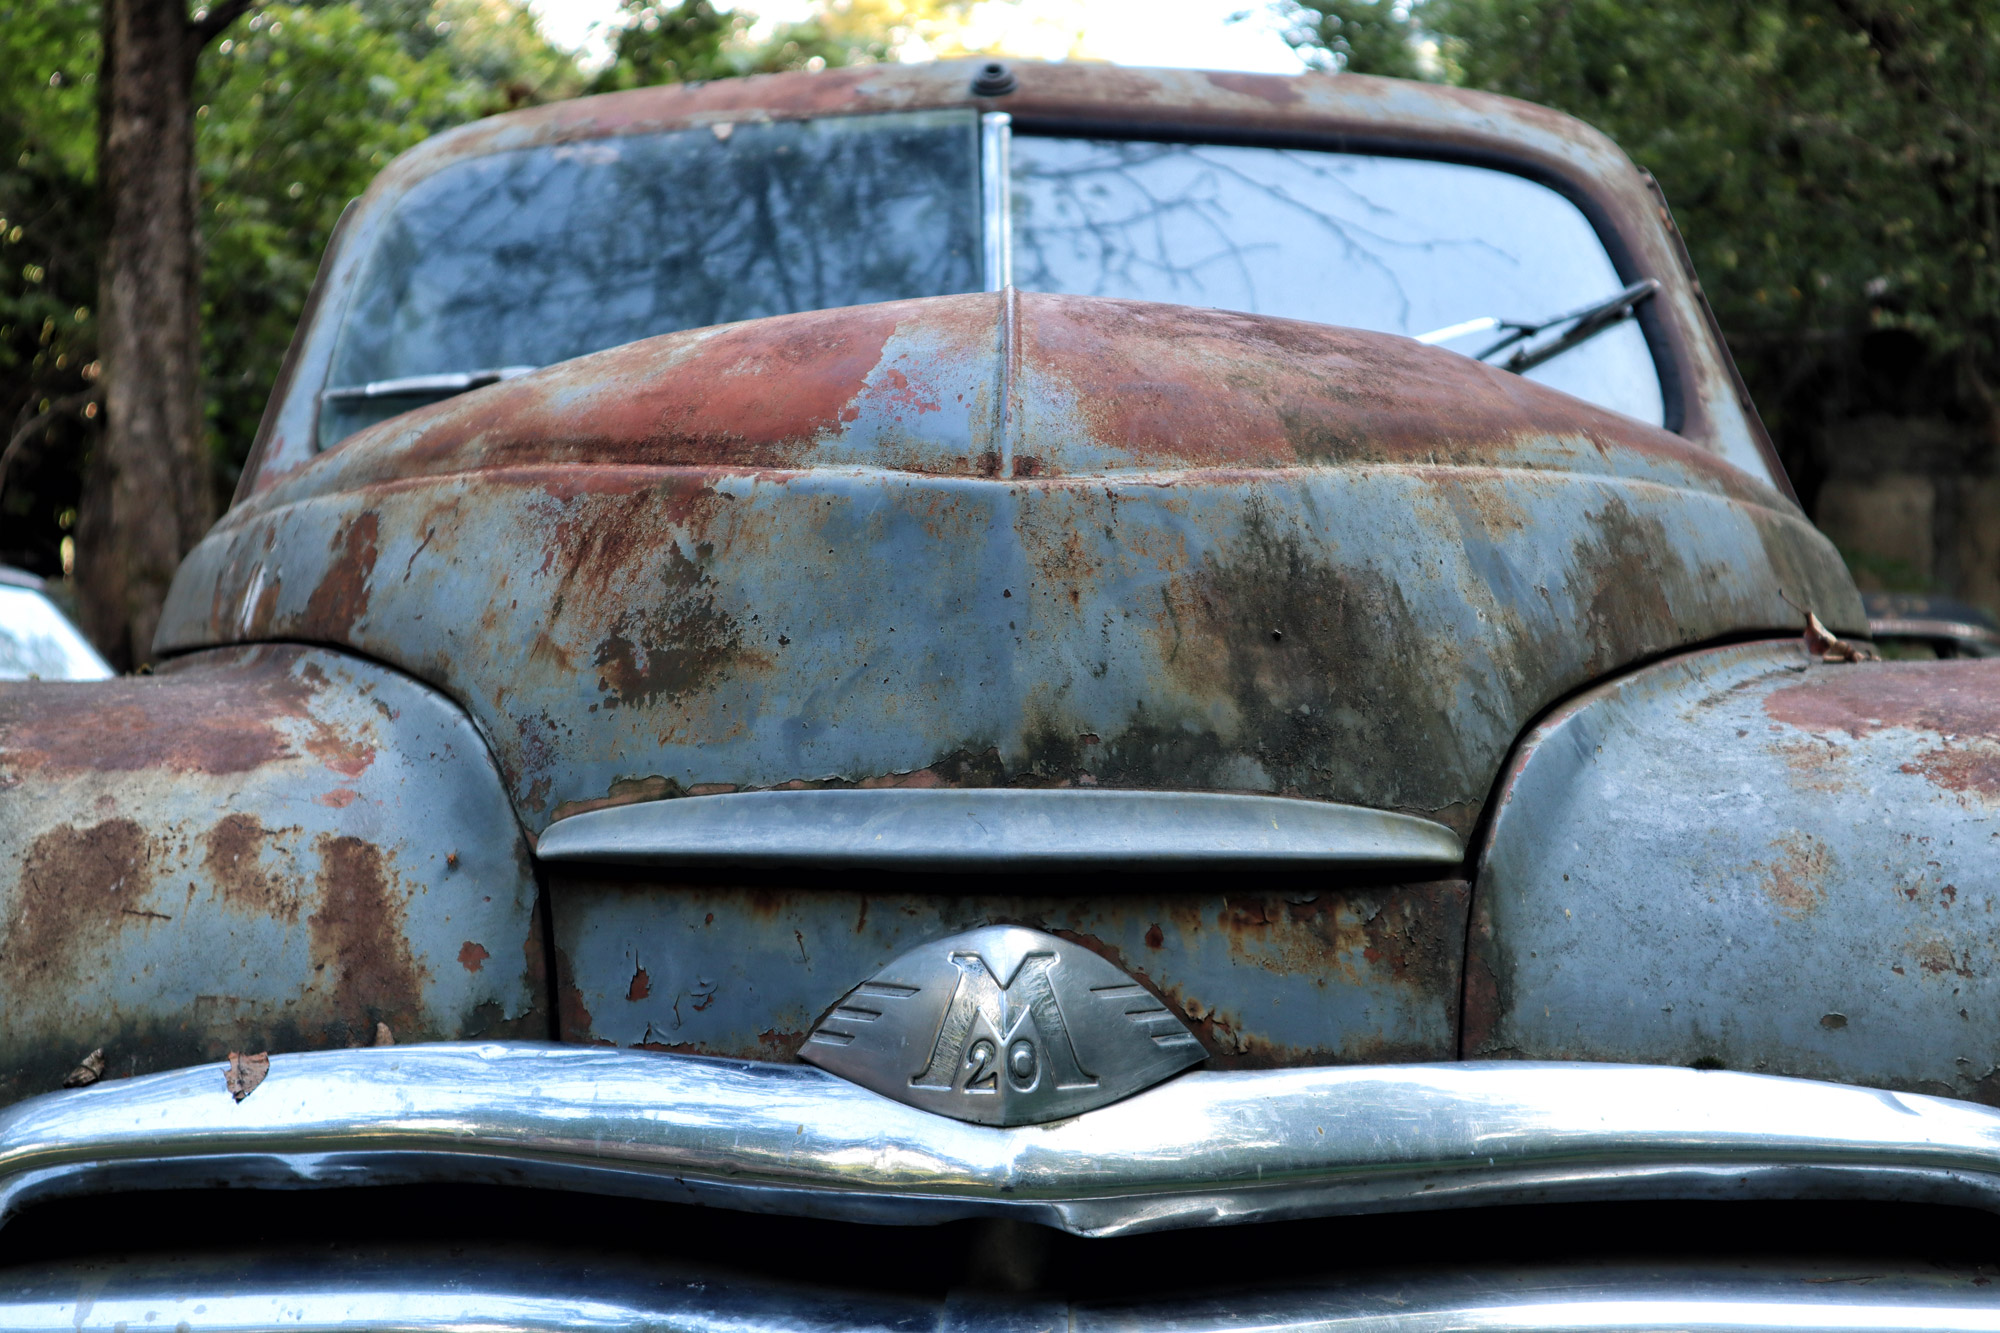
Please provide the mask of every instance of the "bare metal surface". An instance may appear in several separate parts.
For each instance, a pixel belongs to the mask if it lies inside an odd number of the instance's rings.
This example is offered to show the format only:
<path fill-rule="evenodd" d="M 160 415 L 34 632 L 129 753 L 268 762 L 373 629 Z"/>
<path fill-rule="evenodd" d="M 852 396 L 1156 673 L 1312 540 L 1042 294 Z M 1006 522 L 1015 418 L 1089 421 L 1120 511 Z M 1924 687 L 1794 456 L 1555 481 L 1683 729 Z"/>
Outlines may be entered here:
<path fill-rule="evenodd" d="M 1279 877 L 1271 868 L 1217 867 L 1185 880 L 1148 873 L 1096 873 L 1084 880 L 1037 877 L 1025 884 L 947 874 L 880 875 L 843 881 L 810 870 L 755 880 L 687 872 L 593 876 L 579 866 L 551 874 L 561 1039 L 780 1062 L 795 1059 L 810 1028 L 849 989 L 901 955 L 943 937 L 996 924 L 1027 925 L 1088 949 L 1136 980 L 1199 1039 L 1216 1069 L 1454 1059 L 1469 886 L 1460 879 L 1398 884 L 1337 883 L 1322 873 Z"/>
<path fill-rule="evenodd" d="M 1312 1283 L 1286 1282 L 1127 1302 L 912 1296 L 793 1284 L 690 1265 L 657 1265 L 519 1247 L 499 1254 L 431 1251 L 306 1256 L 277 1252 L 48 1266 L 6 1274 L 0 1321 L 4 1333 L 105 1333 L 152 1324 L 197 1333 L 340 1333 L 359 1327 L 383 1333 L 418 1333 L 475 1327 L 497 1333 L 552 1333 L 587 1328 L 611 1333 L 862 1333 L 1017 1333 L 1051 1325 L 1078 1333 L 1301 1333 L 1432 1333 L 1474 1329 L 1553 1333 L 1587 1330 L 1705 1329 L 1721 1333 L 1835 1328 L 1860 1333 L 2000 1329 L 2000 1304 L 1987 1277 L 1961 1270 L 1889 1265 L 1671 1263 L 1403 1272 Z"/>
<path fill-rule="evenodd" d="M 162 648 L 284 637 L 345 644 L 432 682 L 463 703 L 491 740 L 523 821 L 538 833 L 558 814 L 655 796 L 805 786 L 1066 786 L 1262 792 L 1397 810 L 1468 831 L 1518 730 L 1550 701 L 1634 659 L 1748 629 L 1792 626 L 1800 602 L 1838 629 L 1862 620 L 1839 556 L 1779 495 L 1686 441 L 1407 338 L 1211 311 L 1021 293 L 968 295 L 783 317 L 660 338 L 580 359 L 381 424 L 235 509 L 183 566 L 163 617 Z"/>
<path fill-rule="evenodd" d="M 318 649 L 278 646 L 197 654 L 159 675 L 82 684 L 0 684 L 0 1102 L 55 1088 L 94 1050 L 108 1079 L 246 1052 L 310 1049 L 375 1041 L 379 1022 L 401 1040 L 546 1034 L 541 938 L 528 853 L 476 731 L 447 701 L 393 671 Z"/>
<path fill-rule="evenodd" d="M 800 1050 L 801 1059 L 897 1101 L 969 1123 L 1006 1126 L 1043 1123 L 1105 1106 L 1202 1061 L 1206 1053 L 1190 1031 L 1145 987 L 1088 949 L 1054 935 L 1017 926 L 990 926 L 925 943 L 895 960 L 848 992 L 815 1027 Z"/>
<path fill-rule="evenodd" d="M 528 1184 L 856 1220 L 924 1222 L 971 1216 L 1012 1216 L 1088 1235 L 1340 1213 L 1586 1199 L 1827 1197 L 1917 1200 L 2000 1208 L 2000 1112 L 1957 1101 L 1739 1074 L 1613 1065 L 1470 1064 L 1187 1074 L 1124 1101 L 1054 1124 L 1006 1129 L 970 1125 L 895 1103 L 816 1069 L 524 1044 L 461 1044 L 276 1055 L 261 1087 L 236 1103 L 215 1064 L 40 1097 L 0 1114 L 0 1212 L 55 1194 L 182 1186 L 309 1187 L 424 1180 Z"/>
<path fill-rule="evenodd" d="M 1796 641 L 1720 649 L 1657 665 L 1570 702 L 1528 736 L 1507 778 L 1479 875 L 1466 1007 L 1468 1055 L 1699 1063 L 2000 1101 L 2000 776 L 2000 661 L 1826 663 L 1810 659 Z"/>
<path fill-rule="evenodd" d="M 621 805 L 574 814 L 546 829 L 536 850 L 543 862 L 673 866 L 926 868 L 1007 872 L 1055 867 L 1197 867 L 1227 865 L 1459 865 L 1465 852 L 1457 835 L 1441 824 L 1391 812 L 1320 802 L 1216 793 L 1091 790 L 877 788 L 743 793 Z"/>

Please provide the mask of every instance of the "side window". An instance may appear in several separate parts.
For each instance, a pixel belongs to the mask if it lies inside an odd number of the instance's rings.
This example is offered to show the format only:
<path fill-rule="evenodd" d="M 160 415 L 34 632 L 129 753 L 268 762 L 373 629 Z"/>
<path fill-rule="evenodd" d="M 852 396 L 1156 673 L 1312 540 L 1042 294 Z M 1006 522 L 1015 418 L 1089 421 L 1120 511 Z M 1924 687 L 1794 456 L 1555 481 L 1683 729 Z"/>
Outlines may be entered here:
<path fill-rule="evenodd" d="M 1624 287 L 1597 234 L 1574 204 L 1546 186 L 1501 171 L 1445 162 L 1287 149 L 1017 136 L 1011 142 L 1012 277 L 1022 289 L 1112 296 L 1224 308 L 1417 336 L 1488 318 L 1539 322 L 1613 295 Z M 1630 319 L 1528 371 L 1526 377 L 1657 426 L 1665 415 L 1658 372 L 1640 328 Z M 1471 356 L 1497 340 L 1489 327 L 1441 342 Z"/>

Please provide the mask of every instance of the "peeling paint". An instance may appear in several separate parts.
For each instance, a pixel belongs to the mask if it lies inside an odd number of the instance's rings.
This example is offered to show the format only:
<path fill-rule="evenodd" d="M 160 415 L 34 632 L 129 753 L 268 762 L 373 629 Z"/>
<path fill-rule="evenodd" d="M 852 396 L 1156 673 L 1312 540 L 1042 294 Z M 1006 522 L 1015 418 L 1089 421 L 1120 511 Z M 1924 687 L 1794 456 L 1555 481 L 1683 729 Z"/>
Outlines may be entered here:
<path fill-rule="evenodd" d="M 280 1052 L 367 1043 L 384 1022 L 409 1039 L 547 1034 L 537 893 L 524 841 L 474 728 L 450 703 L 392 671 L 323 650 L 285 647 L 222 650 L 177 660 L 152 676 L 83 684 L 0 684 L 0 1011 L 0 1103 L 55 1088 L 73 1073 L 79 1052 L 97 1049 L 110 1078 L 219 1060 L 232 1051 Z M 515 965 L 497 966 L 493 944 L 519 939 Z M 344 779 L 341 802 L 324 801 L 329 772 Z"/>

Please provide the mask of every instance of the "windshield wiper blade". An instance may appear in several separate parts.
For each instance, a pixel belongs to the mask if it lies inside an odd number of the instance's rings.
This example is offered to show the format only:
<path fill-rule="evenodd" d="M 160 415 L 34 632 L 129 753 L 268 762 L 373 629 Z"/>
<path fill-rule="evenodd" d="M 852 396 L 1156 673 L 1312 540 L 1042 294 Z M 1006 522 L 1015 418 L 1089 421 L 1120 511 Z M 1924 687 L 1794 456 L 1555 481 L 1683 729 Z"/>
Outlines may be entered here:
<path fill-rule="evenodd" d="M 1636 306 L 1662 289 L 1660 281 L 1646 277 L 1608 297 L 1553 317 L 1531 322 L 1484 316 L 1417 336 L 1419 342 L 1434 345 L 1479 332 L 1505 329 L 1505 336 L 1476 354 L 1474 359 L 1484 361 L 1512 347 L 1514 351 L 1499 367 L 1519 375 L 1577 346 L 1636 313 Z M 1517 346 L 1544 332 L 1567 324 L 1572 327 L 1546 342 L 1530 346 Z"/>
<path fill-rule="evenodd" d="M 324 400 L 342 401 L 419 396 L 448 396 L 528 374 L 540 367 L 533 366 L 509 366 L 468 371 L 420 375 L 327 389 L 321 395 Z"/>

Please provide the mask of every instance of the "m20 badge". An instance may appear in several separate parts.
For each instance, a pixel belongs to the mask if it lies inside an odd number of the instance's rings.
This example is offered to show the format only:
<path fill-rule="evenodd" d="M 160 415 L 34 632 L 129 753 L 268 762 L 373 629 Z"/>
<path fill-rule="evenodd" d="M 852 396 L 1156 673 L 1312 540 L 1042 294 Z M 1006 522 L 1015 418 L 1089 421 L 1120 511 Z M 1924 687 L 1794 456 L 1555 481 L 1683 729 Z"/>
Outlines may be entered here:
<path fill-rule="evenodd" d="M 799 1052 L 802 1059 L 898 1101 L 972 1123 L 1002 1127 L 1065 1118 L 1119 1100 L 1203 1060 L 1206 1054 L 1193 1034 L 1147 990 L 1100 956 L 1051 934 L 1021 927 L 993 926 L 930 942 L 899 957 L 848 994 L 813 1030 Z"/>

